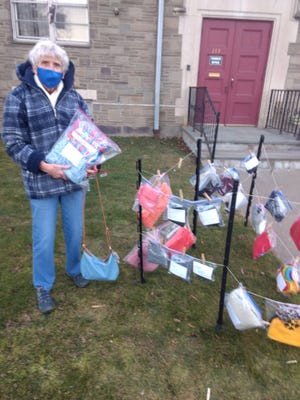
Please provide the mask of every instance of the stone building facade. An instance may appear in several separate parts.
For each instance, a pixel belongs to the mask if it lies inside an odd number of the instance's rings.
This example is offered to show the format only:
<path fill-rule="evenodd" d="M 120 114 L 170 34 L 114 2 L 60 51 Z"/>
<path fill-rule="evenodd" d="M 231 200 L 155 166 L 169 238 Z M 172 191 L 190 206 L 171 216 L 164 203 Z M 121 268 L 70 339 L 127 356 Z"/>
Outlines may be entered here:
<path fill-rule="evenodd" d="M 269 95 L 272 88 L 300 89 L 300 37 L 298 19 L 300 8 L 297 0 L 229 0 L 134 0 L 88 0 L 90 43 L 88 47 L 64 46 L 76 67 L 76 88 L 80 90 L 89 103 L 95 120 L 107 133 L 123 136 L 130 135 L 150 136 L 155 130 L 162 136 L 180 136 L 181 126 L 187 122 L 189 87 L 197 85 L 197 73 L 198 69 L 202 19 L 206 18 L 265 19 L 274 21 L 274 26 L 258 125 L 263 125 L 265 118 Z M 1 64 L 0 73 L 0 103 L 2 108 L 6 93 L 18 84 L 14 69 L 25 58 L 33 43 L 20 43 L 13 40 L 10 0 L 3 0 L 0 5 Z M 157 70 L 157 47 L 159 8 L 163 3 L 163 15 L 161 70 L 159 76 Z M 156 93 L 155 88 L 159 80 L 158 129 L 155 129 Z"/>

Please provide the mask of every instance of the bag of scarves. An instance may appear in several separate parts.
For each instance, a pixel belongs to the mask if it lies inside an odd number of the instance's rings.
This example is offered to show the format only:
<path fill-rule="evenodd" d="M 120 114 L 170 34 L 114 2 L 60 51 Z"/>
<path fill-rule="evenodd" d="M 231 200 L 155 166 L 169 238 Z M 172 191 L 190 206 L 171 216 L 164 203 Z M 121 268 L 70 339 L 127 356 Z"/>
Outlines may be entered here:
<path fill-rule="evenodd" d="M 153 178 L 153 184 L 145 186 L 141 185 L 141 192 L 138 191 L 137 197 L 146 208 L 142 208 L 142 224 L 147 228 L 152 228 L 161 216 L 167 207 L 167 205 L 172 194 L 169 182 L 166 175 L 165 174 L 159 175 Z M 153 199 L 151 201 L 151 194 L 153 195 Z"/>
<path fill-rule="evenodd" d="M 254 242 L 253 245 L 253 253 L 252 251 L 253 259 L 255 260 L 264 255 L 270 250 L 275 247 L 276 243 L 276 236 L 274 231 L 270 229 L 266 229 L 263 233 L 256 237 Z"/>
<path fill-rule="evenodd" d="M 292 210 L 291 204 L 290 204 L 288 200 L 282 192 L 278 190 L 273 190 L 275 191 L 272 191 L 265 205 L 265 207 L 270 213 L 275 220 L 277 222 L 281 222 L 285 217 L 288 212 Z"/>
<path fill-rule="evenodd" d="M 73 182 L 80 185 L 87 177 L 86 171 L 90 166 L 102 164 L 109 159 L 121 153 L 119 146 L 103 133 L 83 111 L 79 109 L 74 115 L 68 126 L 64 132 L 59 138 L 45 158 L 46 162 L 56 164 L 68 165 L 71 167 L 64 170 L 65 175 Z"/>

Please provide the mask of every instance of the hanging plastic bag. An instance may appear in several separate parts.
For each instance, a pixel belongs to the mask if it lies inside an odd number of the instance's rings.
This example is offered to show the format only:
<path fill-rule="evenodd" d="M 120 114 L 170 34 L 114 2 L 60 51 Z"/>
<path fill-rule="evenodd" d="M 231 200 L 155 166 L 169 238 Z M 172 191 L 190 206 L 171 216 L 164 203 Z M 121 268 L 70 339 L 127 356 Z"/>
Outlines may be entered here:
<path fill-rule="evenodd" d="M 265 298 L 264 301 L 265 302 L 266 318 L 269 322 L 274 316 L 282 315 L 281 314 L 283 311 L 286 315 L 286 319 L 293 318 L 300 319 L 300 305 L 296 304 L 289 303 L 285 303 L 273 300 L 274 299 Z"/>
<path fill-rule="evenodd" d="M 70 165 L 70 168 L 64 170 L 65 175 L 74 183 L 81 184 L 87 177 L 86 171 L 90 166 L 102 164 L 109 159 L 121 153 L 119 146 L 103 133 L 82 110 L 78 109 L 74 115 L 69 125 L 54 145 L 51 150 L 46 156 L 46 162 L 55 164 Z"/>
<path fill-rule="evenodd" d="M 171 250 L 174 250 L 180 252 L 185 252 L 196 242 L 196 238 L 189 227 L 190 226 L 181 226 L 177 224 L 170 221 L 166 221 L 157 227 L 157 236 L 164 246 Z"/>
<path fill-rule="evenodd" d="M 189 228 L 185 227 L 178 226 L 178 228 L 170 238 L 166 241 L 165 245 L 167 248 L 181 252 L 185 252 L 186 251 L 196 242 L 196 238 L 195 236 Z"/>
<path fill-rule="evenodd" d="M 209 201 L 204 200 L 199 204 L 196 205 L 195 208 L 197 212 L 200 222 L 205 226 L 224 226 L 224 222 L 222 217 L 221 210 L 222 199 L 218 198 L 213 198 Z"/>
<path fill-rule="evenodd" d="M 276 222 L 280 222 L 284 219 L 288 212 L 292 210 L 292 209 L 291 205 L 286 197 L 282 192 L 278 190 L 273 190 L 275 191 L 272 191 L 265 205 L 265 207 L 276 221 Z"/>
<path fill-rule="evenodd" d="M 239 287 L 233 290 L 229 293 L 226 293 L 224 301 L 227 311 L 232 322 L 234 326 L 237 330 L 243 330 L 257 328 L 265 328 L 265 324 L 262 318 L 262 314 L 258 306 L 252 297 L 244 287 L 241 284 Z"/>
<path fill-rule="evenodd" d="M 202 196 L 206 193 L 209 197 L 210 196 L 218 190 L 222 186 L 221 181 L 219 177 L 213 164 L 208 164 L 199 171 L 199 178 L 198 193 L 201 197 Z M 194 186 L 196 185 L 196 175 L 193 175 L 190 179 L 190 183 Z"/>
<path fill-rule="evenodd" d="M 136 196 L 139 203 L 143 208 L 151 212 L 155 210 L 156 208 L 161 206 L 161 204 L 168 203 L 169 198 L 166 196 L 166 192 L 170 191 L 170 185 L 169 178 L 167 174 L 158 174 L 153 176 L 150 180 L 143 179 L 141 183 L 139 188 L 138 188 Z"/>
<path fill-rule="evenodd" d="M 192 257 L 189 256 L 185 254 L 173 254 L 170 259 L 169 268 L 169 273 L 177 276 L 183 279 L 187 282 L 188 282 L 189 284 L 191 275 L 192 269 Z"/>
<path fill-rule="evenodd" d="M 244 158 L 241 163 L 241 166 L 245 168 L 246 171 L 250 174 L 251 174 L 256 171 L 257 168 L 260 162 L 259 161 L 254 153 L 251 153 L 251 154 Z"/>
<path fill-rule="evenodd" d="M 236 199 L 235 210 L 241 209 L 241 208 L 247 204 L 247 199 L 244 193 L 244 191 L 242 185 L 240 184 L 236 195 Z M 233 193 L 231 191 L 224 196 L 225 205 L 226 203 L 225 211 L 229 213 L 231 208 L 231 204 L 232 198 Z"/>
<path fill-rule="evenodd" d="M 212 281 L 216 280 L 215 279 L 215 272 L 217 268 L 217 264 L 207 261 L 203 259 L 202 260 L 194 258 L 193 261 L 193 273 L 198 277 L 199 277 Z"/>
<path fill-rule="evenodd" d="M 161 194 L 158 199 L 155 206 L 152 210 L 146 209 L 142 209 L 142 222 L 144 226 L 148 228 L 152 228 L 161 216 L 165 210 L 172 194 L 171 188 L 170 188 L 169 184 L 165 181 L 158 185 L 158 188 Z"/>
<path fill-rule="evenodd" d="M 257 235 L 262 234 L 265 230 L 267 225 L 267 221 L 265 209 L 264 205 L 261 203 L 256 203 L 252 205 L 250 214 L 251 216 L 251 222 L 254 229 Z"/>
<path fill-rule="evenodd" d="M 170 221 L 182 226 L 188 225 L 188 212 L 190 207 L 186 205 L 186 202 L 177 197 L 174 196 L 173 195 L 168 203 L 166 211 L 166 218 Z"/>
<path fill-rule="evenodd" d="M 150 239 L 148 245 L 147 261 L 151 263 L 158 264 L 164 267 L 168 267 L 169 262 L 169 258 L 168 253 L 164 246 L 156 240 L 154 239 Z"/>
<path fill-rule="evenodd" d="M 292 225 L 290 229 L 290 235 L 294 242 L 298 250 L 300 251 L 300 215 Z"/>
<path fill-rule="evenodd" d="M 218 190 L 218 193 L 222 196 L 226 195 L 228 193 L 233 191 L 234 181 L 234 177 L 239 174 L 235 168 L 227 168 L 220 176 L 221 186 Z"/>
<path fill-rule="evenodd" d="M 286 295 L 294 295 L 298 293 L 300 289 L 299 286 L 299 277 L 297 268 L 293 265 L 289 264 L 286 264 L 281 266 L 277 272 L 276 281 L 277 290 Z"/>
<path fill-rule="evenodd" d="M 255 260 L 264 255 L 270 250 L 274 248 L 276 245 L 276 236 L 274 231 L 270 228 L 266 229 L 263 233 L 256 237 L 254 242 L 253 245 L 253 259 Z"/>
<path fill-rule="evenodd" d="M 142 251 L 140 248 L 138 244 L 136 244 L 128 254 L 124 257 L 124 261 L 138 269 L 142 268 L 141 267 L 141 257 L 142 255 L 143 265 L 143 271 L 146 272 L 152 272 L 158 268 L 158 263 L 155 263 L 148 261 L 148 249 L 150 236 L 146 234 L 143 238 L 142 247 Z"/>

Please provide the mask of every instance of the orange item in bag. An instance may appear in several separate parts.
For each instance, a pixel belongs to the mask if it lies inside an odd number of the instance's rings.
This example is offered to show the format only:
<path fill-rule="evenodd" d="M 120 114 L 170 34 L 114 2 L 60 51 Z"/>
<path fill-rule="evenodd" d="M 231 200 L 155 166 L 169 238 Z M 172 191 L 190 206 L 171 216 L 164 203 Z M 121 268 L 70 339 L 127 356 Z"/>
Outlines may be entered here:
<path fill-rule="evenodd" d="M 157 200 L 157 202 L 156 206 L 153 210 L 143 209 L 142 212 L 142 222 L 144 226 L 151 229 L 160 217 L 166 208 L 169 200 L 170 196 L 172 193 L 170 186 L 165 182 L 162 182 L 158 187 L 162 194 Z"/>

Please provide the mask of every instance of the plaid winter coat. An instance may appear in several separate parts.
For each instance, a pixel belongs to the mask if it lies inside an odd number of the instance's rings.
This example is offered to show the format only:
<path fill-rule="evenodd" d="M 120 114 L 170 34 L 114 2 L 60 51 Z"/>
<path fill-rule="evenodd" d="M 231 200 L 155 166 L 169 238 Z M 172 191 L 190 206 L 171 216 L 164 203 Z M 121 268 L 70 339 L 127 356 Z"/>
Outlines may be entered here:
<path fill-rule="evenodd" d="M 36 85 L 31 64 L 27 61 L 18 66 L 16 72 L 22 83 L 8 94 L 5 101 L 3 116 L 2 139 L 9 157 L 21 167 L 22 174 L 26 195 L 30 198 L 36 199 L 50 197 L 68 193 L 75 190 L 79 190 L 80 186 L 68 181 L 53 178 L 39 169 L 39 165 L 56 141 L 67 127 L 75 112 L 79 108 L 88 113 L 87 105 L 83 99 L 73 87 L 75 69 L 72 62 L 64 77 L 64 88 L 60 94 L 54 110 L 48 98 L 41 88 Z"/>

